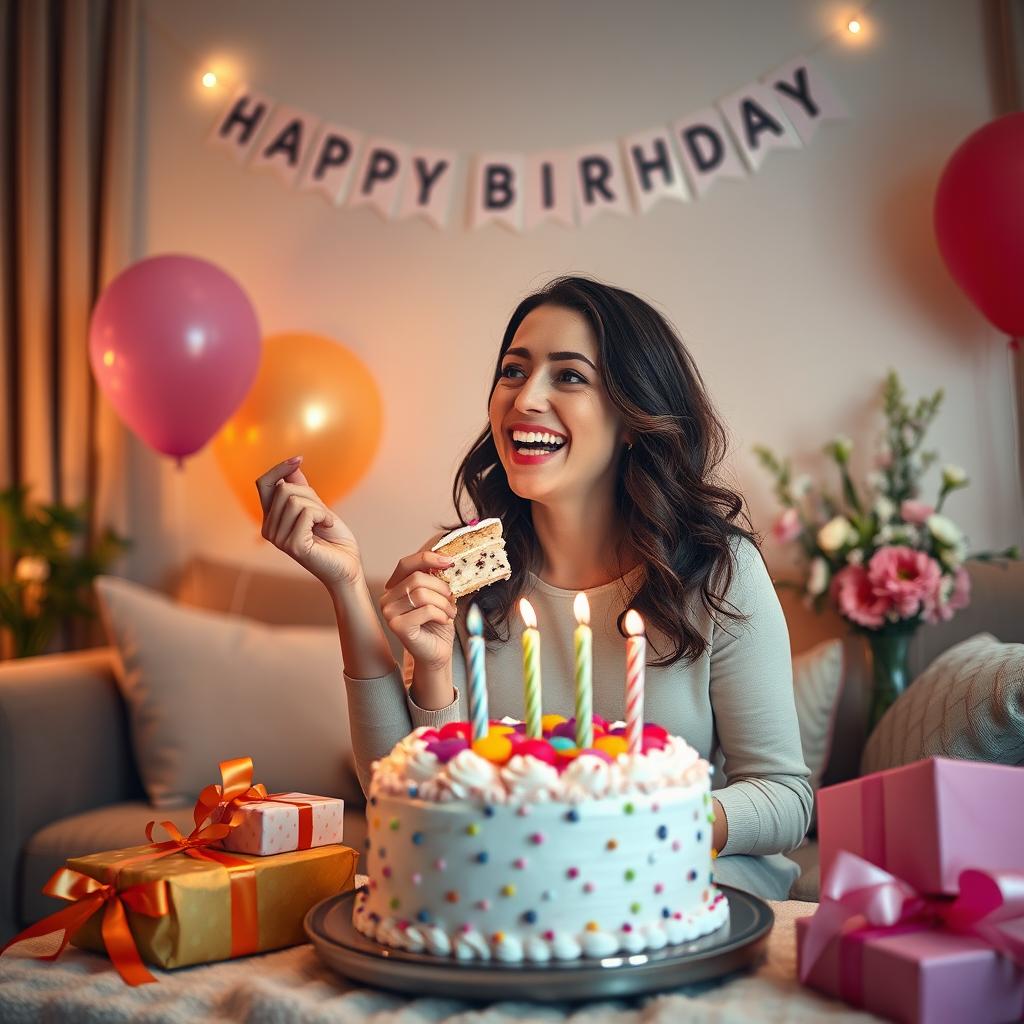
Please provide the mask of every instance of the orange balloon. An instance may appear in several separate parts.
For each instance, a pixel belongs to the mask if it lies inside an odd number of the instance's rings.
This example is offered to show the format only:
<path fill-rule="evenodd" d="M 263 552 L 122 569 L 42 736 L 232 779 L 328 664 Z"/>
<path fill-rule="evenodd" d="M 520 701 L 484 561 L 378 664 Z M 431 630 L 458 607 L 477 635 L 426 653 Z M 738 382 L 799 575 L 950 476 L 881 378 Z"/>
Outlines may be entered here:
<path fill-rule="evenodd" d="M 270 467 L 294 455 L 303 455 L 302 472 L 328 506 L 353 489 L 369 468 L 379 446 L 382 423 L 382 403 L 375 380 L 362 360 L 339 343 L 318 335 L 306 333 L 283 333 L 264 339 L 258 376 L 248 395 L 212 443 L 222 473 L 249 514 L 259 524 L 263 517 L 254 480 Z"/>

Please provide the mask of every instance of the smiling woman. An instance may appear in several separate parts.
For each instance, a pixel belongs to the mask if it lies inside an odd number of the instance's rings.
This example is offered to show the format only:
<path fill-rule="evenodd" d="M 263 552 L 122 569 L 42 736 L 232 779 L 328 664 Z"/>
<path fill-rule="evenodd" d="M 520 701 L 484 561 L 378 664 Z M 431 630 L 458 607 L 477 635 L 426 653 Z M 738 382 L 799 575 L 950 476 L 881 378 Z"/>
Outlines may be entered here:
<path fill-rule="evenodd" d="M 438 728 L 470 718 L 465 704 L 468 601 L 456 606 L 450 587 L 437 574 L 446 564 L 431 548 L 441 535 L 467 525 L 468 517 L 500 519 L 512 576 L 473 594 L 482 618 L 490 715 L 524 718 L 519 600 L 526 596 L 545 626 L 543 711 L 571 717 L 574 707 L 573 603 L 578 591 L 587 593 L 593 637 L 593 711 L 604 719 L 624 719 L 625 615 L 630 607 L 643 615 L 648 642 L 645 717 L 684 739 L 709 762 L 721 749 L 725 772 L 713 797 L 714 878 L 772 898 L 784 898 L 799 869 L 780 854 L 799 845 L 810 819 L 811 797 L 795 712 L 786 622 L 739 496 L 718 479 L 727 439 L 691 355 L 665 316 L 630 292 L 581 277 L 564 277 L 522 300 L 509 319 L 498 353 L 488 400 L 488 420 L 455 473 L 452 496 L 459 518 L 398 563 L 379 605 L 382 617 L 406 650 L 402 670 L 394 665 L 366 589 L 355 539 L 333 512 L 323 507 L 296 466 L 274 467 L 261 481 L 266 516 L 264 533 L 321 578 L 335 598 L 357 765 L 365 790 L 372 766 L 417 726 Z"/>

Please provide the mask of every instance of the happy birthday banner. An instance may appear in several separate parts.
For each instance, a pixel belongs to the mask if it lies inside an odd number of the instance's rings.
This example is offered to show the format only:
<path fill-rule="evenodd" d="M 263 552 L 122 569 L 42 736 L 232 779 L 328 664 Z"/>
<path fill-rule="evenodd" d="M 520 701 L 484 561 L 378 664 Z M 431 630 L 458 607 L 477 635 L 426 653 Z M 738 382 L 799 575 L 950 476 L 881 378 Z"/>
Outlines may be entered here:
<path fill-rule="evenodd" d="M 466 221 L 472 229 L 494 222 L 521 233 L 550 220 L 568 226 L 585 226 L 602 212 L 646 214 L 661 198 L 683 203 L 703 197 L 717 180 L 755 174 L 774 149 L 801 149 L 810 143 L 821 121 L 847 117 L 847 110 L 826 79 L 804 58 L 797 58 L 710 106 L 671 123 L 591 145 L 538 152 L 481 152 L 471 155 L 466 185 L 469 202 Z M 208 142 L 249 169 L 271 169 L 289 189 L 318 193 L 335 206 L 372 207 L 389 221 L 420 215 L 441 229 L 448 225 L 462 161 L 456 151 L 418 146 L 366 134 L 276 101 L 266 95 L 242 87 L 216 122 Z"/>

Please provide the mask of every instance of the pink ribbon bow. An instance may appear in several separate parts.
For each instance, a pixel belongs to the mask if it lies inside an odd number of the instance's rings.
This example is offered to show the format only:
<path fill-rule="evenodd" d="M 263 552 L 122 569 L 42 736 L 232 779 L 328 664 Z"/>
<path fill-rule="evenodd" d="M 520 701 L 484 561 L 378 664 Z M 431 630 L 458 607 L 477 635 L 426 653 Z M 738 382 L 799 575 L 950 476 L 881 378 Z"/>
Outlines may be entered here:
<path fill-rule="evenodd" d="M 965 869 L 959 876 L 960 892 L 955 898 L 924 896 L 907 882 L 848 851 L 841 851 L 823 883 L 821 902 L 806 932 L 800 963 L 800 981 L 805 981 L 833 936 L 871 930 L 876 934 L 893 934 L 939 927 L 955 933 L 977 937 L 1020 967 L 1024 967 L 1024 872 Z M 867 926 L 857 929 L 844 927 L 855 918 L 865 919 Z"/>

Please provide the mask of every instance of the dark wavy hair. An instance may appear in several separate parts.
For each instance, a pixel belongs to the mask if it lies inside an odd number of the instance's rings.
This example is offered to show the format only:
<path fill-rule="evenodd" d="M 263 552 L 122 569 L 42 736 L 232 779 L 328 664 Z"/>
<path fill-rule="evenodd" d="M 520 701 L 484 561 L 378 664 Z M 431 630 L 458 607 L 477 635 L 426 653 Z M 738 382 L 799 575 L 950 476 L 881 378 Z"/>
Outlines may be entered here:
<path fill-rule="evenodd" d="M 746 618 L 724 599 L 733 575 L 732 539 L 744 537 L 759 545 L 739 494 L 721 485 L 715 475 L 727 451 L 727 432 L 712 406 L 695 363 L 671 323 L 650 304 L 628 292 L 581 276 L 559 277 L 519 303 L 505 328 L 487 404 L 499 379 L 502 359 L 523 319 L 538 306 L 551 305 L 574 311 L 586 318 L 597 341 L 599 367 L 607 393 L 634 439 L 633 448 L 621 457 L 614 498 L 623 536 L 645 569 L 628 603 L 671 640 L 674 647 L 651 665 L 670 665 L 685 657 L 694 662 L 705 650 L 707 641 L 685 616 L 690 597 L 697 593 L 709 612 L 739 621 Z M 542 569 L 543 555 L 532 523 L 531 502 L 513 493 L 488 425 L 475 439 L 457 471 L 451 494 L 460 522 L 444 527 L 446 531 L 465 525 L 463 496 L 468 494 L 476 516 L 501 518 L 512 578 L 480 590 L 474 597 L 485 619 L 485 639 L 507 641 L 510 637 L 509 618 L 526 586 L 528 572 Z M 624 609 L 616 623 L 623 636 Z M 622 565 L 622 541 L 614 554 Z"/>

